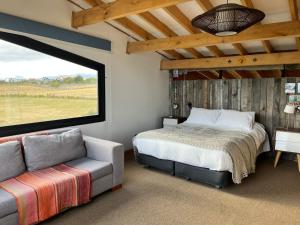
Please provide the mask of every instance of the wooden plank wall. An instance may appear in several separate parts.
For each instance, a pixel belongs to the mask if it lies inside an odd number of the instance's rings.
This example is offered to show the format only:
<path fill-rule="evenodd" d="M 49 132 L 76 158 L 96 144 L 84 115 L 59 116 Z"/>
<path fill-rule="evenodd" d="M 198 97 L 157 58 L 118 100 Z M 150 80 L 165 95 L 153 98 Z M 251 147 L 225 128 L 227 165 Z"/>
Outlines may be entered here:
<path fill-rule="evenodd" d="M 288 99 L 287 95 L 285 93 L 285 82 L 300 82 L 300 78 L 282 78 L 278 79 L 274 78 L 254 79 L 211 80 L 174 80 L 170 77 L 170 113 L 175 116 L 189 116 L 189 110 L 187 106 L 188 101 L 192 103 L 194 107 L 199 107 L 211 109 L 232 109 L 242 111 L 256 111 L 256 121 L 264 124 L 270 137 L 273 138 L 274 130 L 278 127 L 286 126 L 287 118 L 284 112 L 284 108 L 287 103 Z M 300 113 L 290 116 L 290 127 L 300 128 Z M 173 102 L 179 104 L 179 109 L 175 110 L 171 107 Z"/>

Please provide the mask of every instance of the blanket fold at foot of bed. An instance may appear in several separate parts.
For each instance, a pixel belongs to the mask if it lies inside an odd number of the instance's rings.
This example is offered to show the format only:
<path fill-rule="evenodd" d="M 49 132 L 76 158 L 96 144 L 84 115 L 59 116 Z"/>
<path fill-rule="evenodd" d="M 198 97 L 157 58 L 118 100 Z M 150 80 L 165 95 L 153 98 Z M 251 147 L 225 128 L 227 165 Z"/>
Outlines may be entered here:
<path fill-rule="evenodd" d="M 81 169 L 73 168 L 64 164 L 62 164 L 57 166 L 32 172 L 27 172 L 17 177 L 1 182 L 0 187 L 15 196 L 17 204 L 19 220 L 19 225 L 31 225 L 45 220 L 59 213 L 68 208 L 89 202 L 91 197 L 91 176 L 89 172 Z"/>

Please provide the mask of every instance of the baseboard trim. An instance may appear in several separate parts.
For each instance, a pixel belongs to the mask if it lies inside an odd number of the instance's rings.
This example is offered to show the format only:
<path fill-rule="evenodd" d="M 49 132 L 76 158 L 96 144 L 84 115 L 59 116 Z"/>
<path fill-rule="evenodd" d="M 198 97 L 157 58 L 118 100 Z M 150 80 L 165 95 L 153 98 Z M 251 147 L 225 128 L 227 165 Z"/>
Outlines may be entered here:
<path fill-rule="evenodd" d="M 120 184 L 116 186 L 111 189 L 112 191 L 113 192 L 114 192 L 122 188 L 122 184 Z"/>
<path fill-rule="evenodd" d="M 125 160 L 129 160 L 134 159 L 134 150 L 132 149 L 128 149 L 130 150 L 126 150 L 124 154 L 124 156 Z"/>

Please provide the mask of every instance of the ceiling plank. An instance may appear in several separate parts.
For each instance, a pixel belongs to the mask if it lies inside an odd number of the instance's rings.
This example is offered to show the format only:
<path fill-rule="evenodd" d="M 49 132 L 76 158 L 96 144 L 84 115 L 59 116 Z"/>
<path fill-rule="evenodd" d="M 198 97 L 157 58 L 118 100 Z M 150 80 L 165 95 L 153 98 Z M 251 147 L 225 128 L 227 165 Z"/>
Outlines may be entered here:
<path fill-rule="evenodd" d="M 291 14 L 291 17 L 293 21 L 298 21 L 299 19 L 298 11 L 297 0 L 289 0 L 289 6 Z M 299 51 L 300 49 L 300 38 L 296 38 L 296 46 Z"/>
<path fill-rule="evenodd" d="M 123 26 L 139 36 L 144 39 L 147 40 L 155 39 L 156 37 L 154 36 L 150 33 L 145 30 L 141 27 L 136 24 L 130 20 L 126 18 L 118 18 L 120 19 L 116 19 L 116 23 L 117 22 Z M 177 52 L 173 50 L 167 50 L 166 53 L 170 55 L 176 59 L 180 59 L 184 58 L 182 55 Z"/>
<path fill-rule="evenodd" d="M 161 32 L 168 37 L 171 37 L 178 36 L 177 34 L 162 22 L 149 12 L 145 12 L 138 15 L 142 17 L 142 18 L 153 26 Z M 189 49 L 184 49 L 188 52 L 193 55 L 194 58 L 199 58 L 203 57 L 203 55 L 195 49 L 191 48 L 187 48 Z"/>
<path fill-rule="evenodd" d="M 215 58 L 190 59 L 180 60 L 161 60 L 161 70 L 180 69 L 206 69 L 231 68 L 235 68 L 257 66 L 267 66 L 287 64 L 300 64 L 300 51 L 295 51 L 293 52 L 272 53 L 264 54 L 260 54 L 241 56 L 230 56 Z"/>
<path fill-rule="evenodd" d="M 204 33 L 195 34 L 175 37 L 165 38 L 146 41 L 140 42 L 129 42 L 127 46 L 128 53 L 133 53 L 149 51 L 176 49 L 184 48 L 203 47 L 211 46 L 219 44 L 228 43 L 238 43 L 246 41 L 252 41 L 267 40 L 286 37 L 300 37 L 300 21 L 293 21 L 291 22 L 285 22 L 269 24 L 263 24 L 254 26 L 234 36 L 223 37 L 219 37 Z"/>
<path fill-rule="evenodd" d="M 269 53 L 273 52 L 273 50 L 272 46 L 270 42 L 266 40 L 263 40 L 262 43 L 263 47 L 264 47 L 266 52 Z M 255 8 L 254 7 L 252 0 L 241 0 L 242 4 L 247 7 L 251 8 Z M 260 22 L 259 24 L 261 24 Z"/>
<path fill-rule="evenodd" d="M 131 15 L 137 14 L 154 9 L 166 7 L 187 1 L 189 0 L 145 0 L 141 1 L 123 0 L 119 0 L 114 2 L 107 7 L 96 6 L 90 9 L 82 10 L 78 12 L 74 12 L 72 18 L 72 27 L 79 27 L 104 21 L 109 20 L 116 19 L 124 17 Z"/>

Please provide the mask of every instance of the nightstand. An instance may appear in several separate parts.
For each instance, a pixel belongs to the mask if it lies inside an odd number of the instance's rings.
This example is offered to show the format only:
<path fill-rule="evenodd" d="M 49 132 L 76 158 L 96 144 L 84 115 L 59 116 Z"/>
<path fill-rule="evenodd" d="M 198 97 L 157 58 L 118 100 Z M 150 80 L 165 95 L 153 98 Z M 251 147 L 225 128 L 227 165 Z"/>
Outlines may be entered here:
<path fill-rule="evenodd" d="M 163 122 L 163 127 L 170 125 L 176 125 L 182 123 L 188 119 L 185 117 L 174 117 L 168 116 L 170 117 L 164 117 L 162 118 Z"/>
<path fill-rule="evenodd" d="M 298 169 L 300 173 L 300 129 L 292 129 L 278 128 L 276 131 L 275 145 L 276 155 L 274 165 L 274 167 L 276 167 L 280 158 L 282 152 L 288 152 L 297 154 L 298 165 Z"/>

